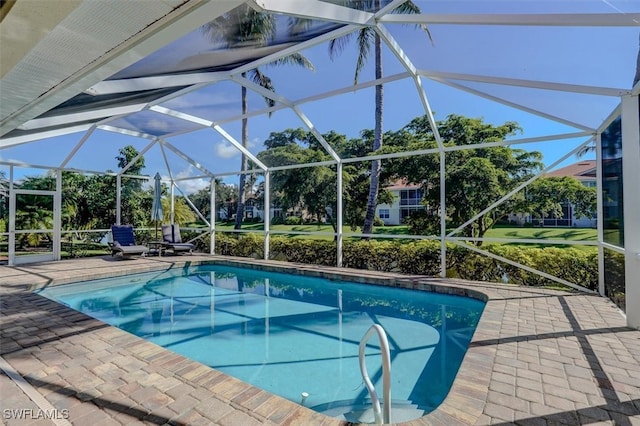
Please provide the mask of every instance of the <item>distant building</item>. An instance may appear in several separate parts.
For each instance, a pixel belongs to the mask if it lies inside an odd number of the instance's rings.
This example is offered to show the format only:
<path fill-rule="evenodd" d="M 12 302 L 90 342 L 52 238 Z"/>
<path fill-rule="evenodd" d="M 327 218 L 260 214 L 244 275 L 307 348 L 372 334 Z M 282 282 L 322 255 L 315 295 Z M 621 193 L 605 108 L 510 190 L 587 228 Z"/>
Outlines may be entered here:
<path fill-rule="evenodd" d="M 386 187 L 394 196 L 393 204 L 379 204 L 376 210 L 376 215 L 387 225 L 398 225 L 403 223 L 405 218 L 415 211 L 427 208 L 421 203 L 424 193 L 422 187 L 416 184 L 410 184 L 401 179 Z M 596 187 L 596 160 L 583 160 L 547 173 L 544 177 L 572 177 L 580 181 L 585 187 Z M 597 227 L 597 221 L 595 213 L 593 218 L 577 217 L 570 202 L 562 204 L 563 217 L 559 218 L 546 218 L 542 219 L 543 226 L 554 227 Z M 531 223 L 539 223 L 541 219 L 534 219 L 528 214 L 513 213 L 508 216 L 509 220 L 518 224 Z"/>
<path fill-rule="evenodd" d="M 572 177 L 581 182 L 584 186 L 591 187 L 596 187 L 597 183 L 596 176 L 596 160 L 583 160 L 547 173 L 544 177 Z M 542 219 L 542 225 L 549 227 L 597 227 L 596 213 L 593 218 L 583 217 L 576 217 L 574 208 L 570 202 L 562 203 L 562 209 L 563 215 L 559 218 L 546 218 Z M 521 223 L 539 223 L 541 219 L 534 219 L 529 215 L 513 214 L 508 216 L 510 221 Z"/>
<path fill-rule="evenodd" d="M 392 204 L 379 204 L 376 209 L 376 216 L 380 218 L 386 225 L 398 225 L 404 222 L 404 219 L 416 210 L 424 210 L 425 206 L 421 203 L 424 193 L 420 185 L 414 184 L 409 184 L 404 180 L 399 180 L 385 188 L 393 194 L 394 200 Z"/>

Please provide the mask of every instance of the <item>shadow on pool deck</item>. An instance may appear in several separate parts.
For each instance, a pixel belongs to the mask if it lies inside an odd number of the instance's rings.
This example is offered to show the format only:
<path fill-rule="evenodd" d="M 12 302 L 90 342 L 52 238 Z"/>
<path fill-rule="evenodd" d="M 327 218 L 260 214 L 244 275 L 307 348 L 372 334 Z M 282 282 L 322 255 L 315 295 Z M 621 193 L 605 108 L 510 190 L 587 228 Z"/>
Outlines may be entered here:
<path fill-rule="evenodd" d="M 286 425 L 345 424 L 261 390 L 32 293 L 33 288 L 82 280 L 193 265 L 209 261 L 243 264 L 263 268 L 284 268 L 292 273 L 327 274 L 365 281 L 389 282 L 411 288 L 436 289 L 457 294 L 466 292 L 481 293 L 489 300 L 452 389 L 444 403 L 429 415 L 407 423 L 412 425 L 491 424 L 640 424 L 640 331 L 626 328 L 624 319 L 612 303 L 598 296 L 541 289 L 387 274 L 312 266 L 195 255 L 190 257 L 148 258 L 114 261 L 110 256 L 21 266 L 14 268 L 0 266 L 1 340 L 0 351 L 9 371 L 0 376 L 1 412 L 7 425 L 33 424 L 34 418 L 11 418 L 11 410 L 32 409 L 33 415 L 47 403 L 75 425 L 155 424 Z M 25 378 L 27 385 L 24 389 L 8 376 L 14 372 Z M 48 424 L 42 419 L 34 424 Z"/>

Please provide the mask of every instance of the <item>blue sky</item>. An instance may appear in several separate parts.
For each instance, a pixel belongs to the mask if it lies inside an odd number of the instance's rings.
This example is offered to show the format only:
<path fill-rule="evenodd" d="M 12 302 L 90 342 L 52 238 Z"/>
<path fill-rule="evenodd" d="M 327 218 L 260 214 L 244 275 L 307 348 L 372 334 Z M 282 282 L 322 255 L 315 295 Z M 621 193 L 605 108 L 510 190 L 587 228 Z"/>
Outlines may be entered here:
<path fill-rule="evenodd" d="M 448 72 L 628 89 L 633 78 L 638 45 L 638 28 L 527 27 L 434 25 L 430 27 L 434 43 L 412 26 L 387 25 L 389 31 L 419 69 L 438 72 Z M 517 121 L 525 131 L 517 137 L 530 137 L 575 132 L 576 128 L 482 98 L 423 77 L 423 88 L 438 120 L 452 113 L 481 118 L 495 125 L 508 121 Z M 315 72 L 288 67 L 264 67 L 263 71 L 271 77 L 279 94 L 293 101 L 352 84 L 356 53 L 352 45 L 333 61 L 329 59 L 327 44 L 323 44 L 303 52 L 315 65 Z M 597 127 L 618 103 L 617 98 L 459 81 L 453 82 L 481 91 L 586 125 Z M 321 133 L 333 130 L 356 138 L 362 129 L 373 128 L 374 88 L 369 88 L 299 106 L 301 110 Z M 168 139 L 168 141 L 216 173 L 239 170 L 240 154 L 212 128 Z M 170 102 L 166 106 L 214 120 L 224 120 L 240 112 L 240 87 L 230 82 L 223 82 Z M 97 130 L 68 164 L 73 167 L 99 171 L 116 168 L 115 156 L 122 145 L 131 144 L 141 151 L 150 141 Z M 385 84 L 384 130 L 397 130 L 425 111 L 411 78 Z M 58 165 L 83 135 L 74 134 L 0 151 L 0 160 L 17 160 L 31 164 Z M 250 120 L 250 152 L 256 153 L 263 149 L 262 143 L 270 133 L 305 126 L 291 110 L 285 109 L 268 116 L 255 117 Z M 549 164 L 586 139 L 582 138 L 518 146 L 543 151 L 545 164 Z M 145 112 L 127 122 L 112 123 L 135 128 L 162 129 L 166 124 L 161 116 L 153 112 Z M 152 177 L 156 171 L 167 177 L 163 156 L 155 146 L 145 156 L 147 164 L 146 172 Z M 384 74 L 388 76 L 404 72 L 404 68 L 390 51 L 384 50 Z M 173 176 L 201 175 L 191 166 L 179 159 Z M 240 122 L 222 124 L 223 129 L 240 141 Z M 264 100 L 253 92 L 248 100 L 250 109 L 263 108 Z M 373 61 L 370 59 L 359 81 L 364 82 L 373 79 Z M 616 1 L 616 7 L 640 9 L 640 2 Z M 18 174 L 35 174 L 35 170 L 19 169 Z M 562 164 L 577 161 L 574 156 Z M 594 0 L 598 5 L 610 3 Z M 170 151 L 167 157 L 177 159 Z M 196 187 L 204 182 L 192 182 Z"/>

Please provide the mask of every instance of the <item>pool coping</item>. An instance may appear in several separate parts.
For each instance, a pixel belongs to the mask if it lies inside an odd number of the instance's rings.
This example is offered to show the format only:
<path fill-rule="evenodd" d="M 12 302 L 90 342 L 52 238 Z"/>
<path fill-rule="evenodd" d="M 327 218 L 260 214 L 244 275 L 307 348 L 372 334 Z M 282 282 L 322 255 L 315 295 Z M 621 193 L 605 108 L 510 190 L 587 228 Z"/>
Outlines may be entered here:
<path fill-rule="evenodd" d="M 2 286 L 2 293 L 32 291 L 43 286 L 67 284 L 73 282 L 206 264 L 238 266 L 343 280 L 473 297 L 485 301 L 485 308 L 450 391 L 441 405 L 426 416 L 401 424 L 406 425 L 433 425 L 478 424 L 488 421 L 486 410 L 498 345 L 487 342 L 500 342 L 505 303 L 504 291 L 525 291 L 532 295 L 569 295 L 573 293 L 544 289 L 519 287 L 394 273 L 387 273 L 272 261 L 214 256 L 179 256 L 155 261 L 122 261 L 127 267 L 116 267 L 75 270 L 57 274 L 55 268 L 39 274 L 43 278 L 29 285 Z M 185 358 L 123 331 L 100 322 L 35 294 L 31 293 L 28 303 L 46 304 L 54 315 L 79 323 L 99 336 L 103 343 L 111 344 L 131 354 L 143 363 L 161 368 L 182 382 L 201 387 L 216 400 L 262 424 L 316 424 L 345 425 L 349 423 L 326 416 L 274 395 L 194 361 Z M 11 354 L 22 350 L 20 339 L 11 339 L 9 350 L 3 343 L 3 353 L 9 353 L 8 359 L 21 374 L 25 374 Z M 216 414 L 206 419 L 215 421 Z"/>

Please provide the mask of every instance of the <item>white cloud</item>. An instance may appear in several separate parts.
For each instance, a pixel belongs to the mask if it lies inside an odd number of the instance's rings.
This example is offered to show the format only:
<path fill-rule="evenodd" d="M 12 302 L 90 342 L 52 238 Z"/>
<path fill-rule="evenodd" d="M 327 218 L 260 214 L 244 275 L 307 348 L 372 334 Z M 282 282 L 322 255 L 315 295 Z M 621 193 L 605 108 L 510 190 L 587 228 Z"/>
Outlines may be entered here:
<path fill-rule="evenodd" d="M 148 129 L 152 131 L 156 131 L 165 132 L 169 131 L 169 124 L 165 121 L 158 119 L 150 119 L 143 128 Z"/>
<path fill-rule="evenodd" d="M 224 140 L 218 142 L 215 146 L 215 151 L 218 156 L 226 159 L 228 158 L 239 157 L 241 153 L 238 149 L 229 142 Z M 256 147 L 260 142 L 257 138 L 248 141 L 248 149 Z"/>
<path fill-rule="evenodd" d="M 218 142 L 215 146 L 215 151 L 216 155 L 222 158 L 231 158 L 237 156 L 239 156 L 240 152 L 236 147 L 225 141 L 221 141 L 223 142 Z"/>
<path fill-rule="evenodd" d="M 195 193 L 202 189 L 206 188 L 210 186 L 210 182 L 204 179 L 193 179 L 195 180 L 182 181 L 177 184 L 182 190 L 187 195 Z"/>
<path fill-rule="evenodd" d="M 177 182 L 177 186 L 186 194 L 192 194 L 200 190 L 210 186 L 210 180 L 201 178 L 193 179 L 181 181 Z M 196 175 L 202 175 L 202 172 L 191 165 L 185 169 L 175 174 L 175 178 L 179 179 Z"/>

